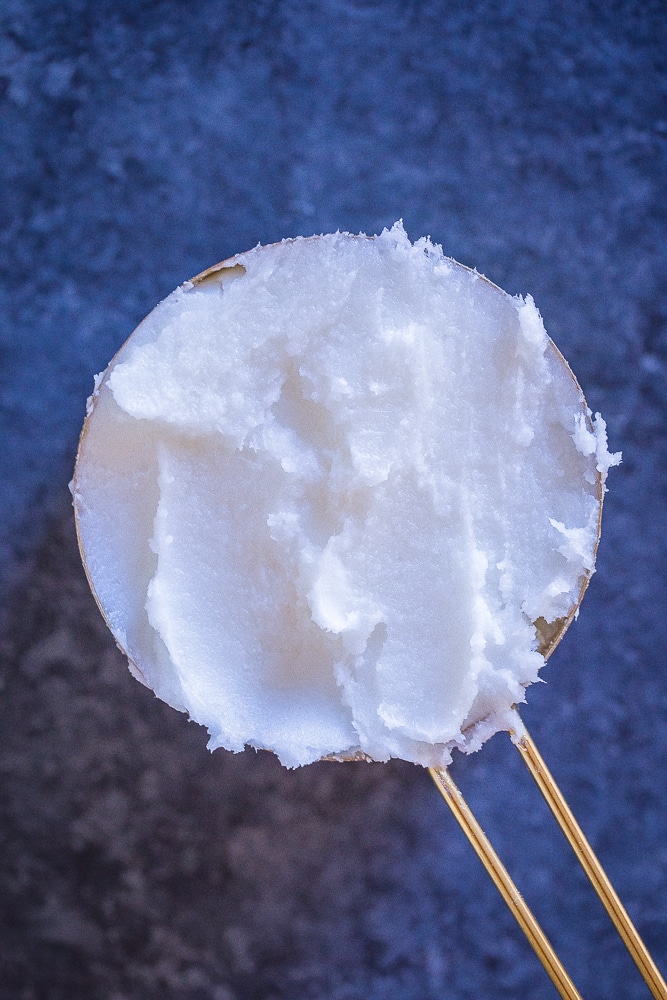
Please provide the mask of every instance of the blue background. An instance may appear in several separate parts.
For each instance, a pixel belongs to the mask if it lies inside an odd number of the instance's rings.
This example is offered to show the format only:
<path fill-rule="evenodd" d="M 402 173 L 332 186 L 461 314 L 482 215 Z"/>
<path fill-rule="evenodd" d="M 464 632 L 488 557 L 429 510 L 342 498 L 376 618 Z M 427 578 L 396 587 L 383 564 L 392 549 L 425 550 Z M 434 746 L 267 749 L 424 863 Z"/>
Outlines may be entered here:
<path fill-rule="evenodd" d="M 77 560 L 67 486 L 91 380 L 150 308 L 181 281 L 233 253 L 287 236 L 340 229 L 373 233 L 401 218 L 413 239 L 425 234 L 511 292 L 533 293 L 549 332 L 576 371 L 592 408 L 607 417 L 612 448 L 624 450 L 624 465 L 611 473 L 598 567 L 580 616 L 530 695 L 523 716 L 663 971 L 667 968 L 667 630 L 665 622 L 666 292 L 667 7 L 661 2 L 494 2 L 350 0 L 139 2 L 4 0 L 0 12 L 0 405 L 0 561 L 3 599 L 0 782 L 0 997 L 24 1000 L 171 1000 L 348 1000 L 557 996 L 425 773 L 408 765 L 319 765 L 288 773 L 266 754 L 206 754 L 204 734 L 164 707 L 130 678 L 94 607 Z M 638 999 L 648 994 L 507 739 L 500 734 L 473 758 L 457 759 L 453 771 L 585 997 Z"/>

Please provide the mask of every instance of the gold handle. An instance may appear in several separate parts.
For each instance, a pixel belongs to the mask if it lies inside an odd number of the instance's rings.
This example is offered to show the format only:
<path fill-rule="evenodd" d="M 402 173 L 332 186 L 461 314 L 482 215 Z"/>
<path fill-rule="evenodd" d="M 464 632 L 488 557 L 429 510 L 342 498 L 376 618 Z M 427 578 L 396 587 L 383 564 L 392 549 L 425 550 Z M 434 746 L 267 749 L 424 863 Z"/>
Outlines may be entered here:
<path fill-rule="evenodd" d="M 583 1000 L 555 952 L 482 829 L 447 770 L 431 768 L 430 773 L 435 783 L 483 864 L 504 900 L 523 931 L 557 990 L 562 1000 Z"/>
<path fill-rule="evenodd" d="M 667 1000 L 667 985 L 625 909 L 540 754 L 528 733 L 524 729 L 522 737 L 514 742 L 523 759 L 591 883 L 645 981 L 655 1000 Z"/>

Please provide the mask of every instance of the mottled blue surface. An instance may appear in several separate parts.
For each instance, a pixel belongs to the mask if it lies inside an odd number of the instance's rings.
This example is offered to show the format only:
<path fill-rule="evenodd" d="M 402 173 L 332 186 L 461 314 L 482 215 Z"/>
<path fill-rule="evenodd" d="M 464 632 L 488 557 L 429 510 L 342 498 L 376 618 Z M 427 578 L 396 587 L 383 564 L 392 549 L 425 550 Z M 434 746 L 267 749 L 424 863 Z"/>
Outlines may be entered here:
<path fill-rule="evenodd" d="M 132 682 L 98 621 L 76 561 L 66 489 L 91 380 L 147 311 L 180 281 L 235 252 L 287 236 L 340 229 L 374 232 L 402 217 L 412 238 L 428 233 L 452 255 L 511 291 L 534 294 L 550 333 L 570 361 L 593 408 L 602 410 L 625 464 L 612 472 L 598 569 L 577 622 L 531 695 L 524 717 L 663 969 L 667 967 L 667 729 L 665 508 L 667 365 L 666 284 L 667 9 L 663 2 L 414 2 L 331 0 L 150 2 L 5 0 L 0 8 L 0 427 L 0 564 L 6 597 L 0 718 L 2 728 L 1 1000 L 164 998 L 219 1000 L 550 997 L 556 995 L 425 776 L 412 767 L 318 765 L 290 774 L 264 756 L 206 755 L 202 735 Z M 476 758 L 457 761 L 454 771 L 588 1000 L 648 996 L 503 736 L 494 738 Z"/>

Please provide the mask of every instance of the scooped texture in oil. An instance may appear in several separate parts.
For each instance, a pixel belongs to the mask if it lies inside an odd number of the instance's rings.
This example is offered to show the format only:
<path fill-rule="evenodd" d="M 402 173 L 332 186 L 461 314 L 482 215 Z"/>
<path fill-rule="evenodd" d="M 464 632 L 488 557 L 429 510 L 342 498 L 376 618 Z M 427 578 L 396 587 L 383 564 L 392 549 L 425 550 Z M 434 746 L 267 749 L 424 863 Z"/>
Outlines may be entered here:
<path fill-rule="evenodd" d="M 373 240 L 341 234 L 292 241 L 244 254 L 200 285 L 185 284 L 157 307 L 126 344 L 97 390 L 77 469 L 75 495 L 81 536 L 95 592 L 134 670 L 158 695 L 209 728 L 211 748 L 265 747 L 290 767 L 356 751 L 381 761 L 393 756 L 429 765 L 448 764 L 453 747 L 474 750 L 492 733 L 513 724 L 513 708 L 542 666 L 533 622 L 568 616 L 594 566 L 601 495 L 608 467 L 619 460 L 607 451 L 604 422 L 587 412 L 580 389 L 549 340 L 532 298 L 513 298 L 449 259 L 425 238 L 412 245 L 399 224 Z"/>

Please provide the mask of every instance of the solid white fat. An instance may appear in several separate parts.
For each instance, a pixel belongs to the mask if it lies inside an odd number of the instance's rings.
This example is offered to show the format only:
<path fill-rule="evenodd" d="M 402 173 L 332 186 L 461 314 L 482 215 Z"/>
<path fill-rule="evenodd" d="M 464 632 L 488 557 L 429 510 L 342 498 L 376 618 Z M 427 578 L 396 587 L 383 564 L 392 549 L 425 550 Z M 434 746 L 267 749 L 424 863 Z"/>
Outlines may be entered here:
<path fill-rule="evenodd" d="M 534 622 L 557 622 L 571 615 L 594 565 L 604 478 L 619 457 L 608 454 L 603 420 L 592 419 L 572 374 L 548 338 L 532 298 L 511 298 L 477 274 L 448 259 L 426 239 L 411 244 L 399 224 L 375 239 L 339 234 L 287 242 L 243 254 L 199 284 L 186 283 L 156 308 L 119 353 L 96 391 L 82 439 L 75 481 L 75 504 L 84 559 L 101 608 L 136 673 L 162 698 L 209 728 L 210 746 L 239 751 L 246 745 L 271 749 L 289 766 L 358 753 L 381 761 L 394 756 L 432 766 L 449 763 L 452 747 L 474 750 L 493 732 L 516 725 L 515 706 L 542 666 Z"/>

